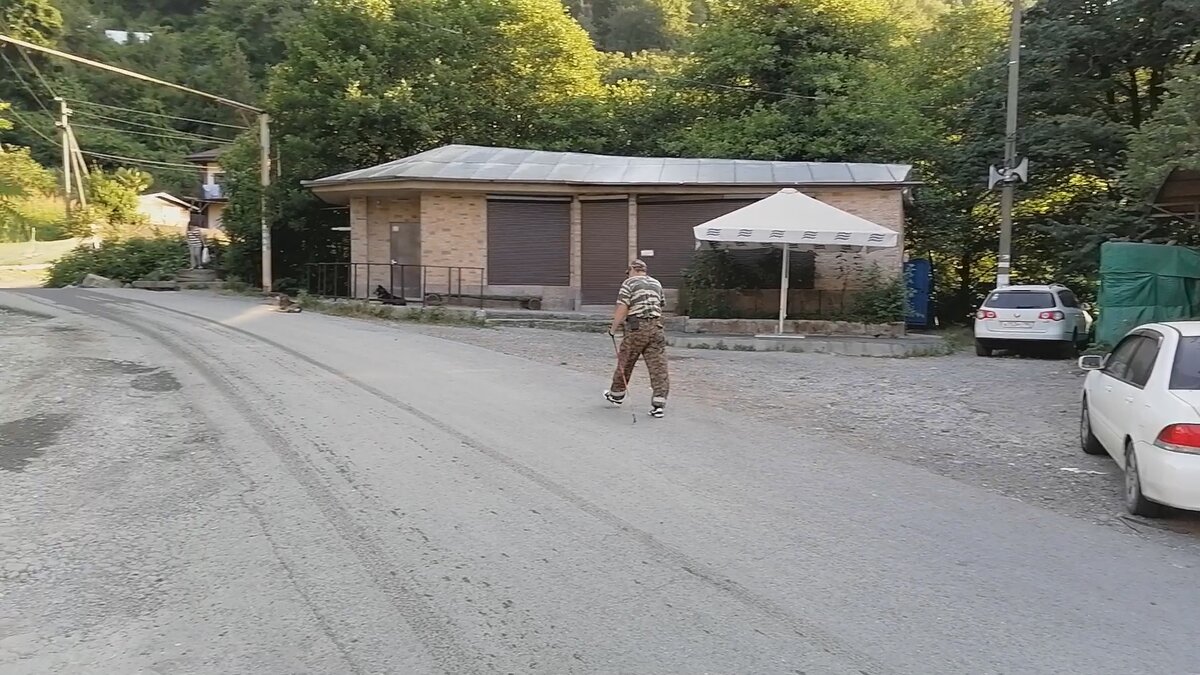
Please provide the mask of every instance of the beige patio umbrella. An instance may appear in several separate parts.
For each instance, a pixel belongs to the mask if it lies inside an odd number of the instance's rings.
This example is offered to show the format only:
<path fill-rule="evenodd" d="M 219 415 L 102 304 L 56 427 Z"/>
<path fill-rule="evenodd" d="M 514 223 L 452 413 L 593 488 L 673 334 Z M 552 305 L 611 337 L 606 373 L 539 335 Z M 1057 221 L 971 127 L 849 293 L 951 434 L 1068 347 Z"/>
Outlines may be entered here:
<path fill-rule="evenodd" d="M 899 237 L 897 232 L 810 197 L 792 188 L 784 188 L 775 194 L 737 210 L 696 226 L 693 231 L 698 247 L 744 249 L 781 247 L 783 251 L 779 317 L 777 334 L 782 334 L 787 312 L 790 252 L 796 250 L 861 251 L 896 247 Z"/>

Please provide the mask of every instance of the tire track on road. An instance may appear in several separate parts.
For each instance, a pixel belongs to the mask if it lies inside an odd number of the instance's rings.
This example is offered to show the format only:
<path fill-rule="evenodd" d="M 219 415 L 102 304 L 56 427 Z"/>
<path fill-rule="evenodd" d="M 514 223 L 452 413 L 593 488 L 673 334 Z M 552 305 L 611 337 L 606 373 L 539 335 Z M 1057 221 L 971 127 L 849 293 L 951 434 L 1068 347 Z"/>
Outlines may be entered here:
<path fill-rule="evenodd" d="M 187 344 L 219 361 L 220 355 L 190 341 L 187 336 L 158 322 L 151 322 L 153 329 L 128 316 L 126 312 L 106 312 L 101 309 L 116 306 L 154 307 L 148 304 L 96 297 L 82 303 L 62 302 L 66 306 L 131 329 L 150 339 L 186 363 L 226 397 L 253 428 L 261 430 L 262 441 L 275 453 L 291 475 L 354 554 L 373 581 L 383 592 L 431 655 L 440 672 L 451 674 L 480 672 L 479 664 L 486 661 L 485 657 L 460 643 L 456 637 L 457 629 L 451 621 L 431 608 L 416 591 L 401 582 L 391 564 L 386 548 L 374 534 L 360 525 L 325 484 L 318 472 L 290 444 L 271 420 L 256 412 L 254 403 L 241 393 L 228 377 L 179 344 Z M 351 648 L 313 605 L 302 587 L 296 583 L 297 589 L 314 610 L 324 630 L 348 661 L 356 674 L 373 672 L 352 656 Z M 232 458 L 226 458 L 231 468 L 252 491 L 256 482 L 242 470 Z M 270 532 L 265 516 L 259 515 L 264 532 Z M 242 499 L 256 514 L 260 511 Z M 163 334 L 169 334 L 176 339 L 165 338 Z"/>
<path fill-rule="evenodd" d="M 882 675 L 891 671 L 875 658 L 850 647 L 811 621 L 798 616 L 764 596 L 723 575 L 703 562 L 661 541 L 652 534 L 583 497 L 535 469 L 483 443 L 432 415 L 381 390 L 295 349 L 247 330 L 196 314 L 153 304 L 108 297 L 104 300 L 119 305 L 133 305 L 150 310 L 173 314 L 216 326 L 225 331 L 272 347 L 296 359 L 343 380 L 415 417 L 454 438 L 467 448 L 487 457 L 642 545 L 660 560 L 697 579 L 750 609 L 787 627 L 796 635 L 824 652 L 853 665 L 864 675 Z"/>

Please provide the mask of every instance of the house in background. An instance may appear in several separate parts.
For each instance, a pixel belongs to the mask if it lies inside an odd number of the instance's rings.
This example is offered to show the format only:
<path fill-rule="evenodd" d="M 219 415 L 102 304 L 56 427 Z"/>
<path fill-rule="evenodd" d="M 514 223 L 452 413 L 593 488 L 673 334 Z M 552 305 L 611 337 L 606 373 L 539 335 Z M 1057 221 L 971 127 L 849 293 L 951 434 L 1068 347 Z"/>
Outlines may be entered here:
<path fill-rule="evenodd" d="M 668 302 L 673 305 L 696 247 L 693 227 L 789 187 L 903 235 L 905 198 L 914 182 L 909 165 L 625 157 L 455 145 L 339 175 L 303 182 L 325 201 L 350 207 L 352 293 L 364 297 L 380 284 L 398 294 L 447 291 L 432 285 L 445 278 L 464 288 L 484 286 L 484 294 L 536 296 L 544 309 L 571 309 L 599 305 L 610 307 L 629 260 L 641 256 L 668 291 Z M 834 297 L 841 301 L 856 283 L 853 267 L 876 262 L 886 274 L 902 275 L 902 247 L 866 253 L 816 252 L 804 279 L 796 279 L 792 289 L 810 289 L 817 298 Z"/>
<path fill-rule="evenodd" d="M 217 230 L 222 229 L 222 220 L 224 211 L 228 204 L 223 180 L 224 172 L 218 160 L 227 148 L 223 146 L 185 156 L 185 161 L 199 165 L 203 171 L 202 180 L 196 196 L 191 198 L 200 214 L 202 228 Z"/>
<path fill-rule="evenodd" d="M 154 226 L 185 229 L 194 210 L 191 203 L 165 192 L 156 192 L 138 196 L 138 211 L 147 218 L 149 224 Z"/>

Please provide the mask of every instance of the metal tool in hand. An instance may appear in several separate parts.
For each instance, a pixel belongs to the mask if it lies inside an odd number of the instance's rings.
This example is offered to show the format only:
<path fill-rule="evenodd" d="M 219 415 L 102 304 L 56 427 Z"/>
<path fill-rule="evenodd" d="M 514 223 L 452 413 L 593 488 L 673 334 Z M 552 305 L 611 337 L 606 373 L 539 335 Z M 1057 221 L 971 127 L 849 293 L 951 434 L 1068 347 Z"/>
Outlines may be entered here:
<path fill-rule="evenodd" d="M 612 340 L 616 357 L 618 370 L 621 374 L 622 379 L 625 389 L 623 389 L 628 397 L 629 388 L 628 381 L 624 371 L 624 365 L 619 351 L 619 347 L 614 333 L 610 332 L 609 335 Z M 637 424 L 637 419 L 636 412 L 631 412 L 633 419 L 633 424 Z"/>

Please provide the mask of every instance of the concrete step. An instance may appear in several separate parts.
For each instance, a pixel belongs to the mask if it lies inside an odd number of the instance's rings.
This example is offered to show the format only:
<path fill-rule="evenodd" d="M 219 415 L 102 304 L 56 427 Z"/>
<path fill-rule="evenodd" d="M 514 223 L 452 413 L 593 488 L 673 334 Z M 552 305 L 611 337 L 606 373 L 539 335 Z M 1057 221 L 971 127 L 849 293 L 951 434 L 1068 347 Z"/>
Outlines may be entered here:
<path fill-rule="evenodd" d="M 138 289 L 161 291 L 175 291 L 179 289 L 178 283 L 174 281 L 155 281 L 140 280 L 132 282 L 131 287 Z"/>

